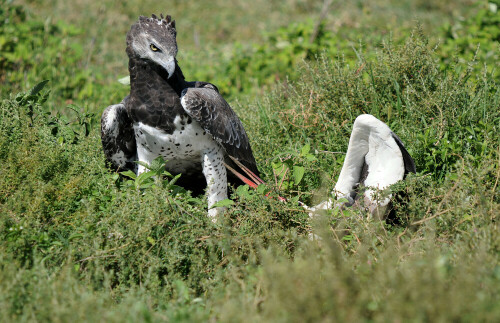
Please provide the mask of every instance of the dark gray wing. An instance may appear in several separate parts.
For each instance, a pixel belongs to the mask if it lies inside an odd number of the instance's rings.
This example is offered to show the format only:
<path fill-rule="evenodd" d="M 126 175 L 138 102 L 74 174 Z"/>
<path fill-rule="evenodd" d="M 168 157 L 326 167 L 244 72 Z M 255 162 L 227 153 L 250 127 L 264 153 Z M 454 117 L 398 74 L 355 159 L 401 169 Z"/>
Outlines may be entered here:
<path fill-rule="evenodd" d="M 126 109 L 127 96 L 121 103 L 107 107 L 104 111 L 101 118 L 101 139 L 105 156 L 114 170 L 129 170 L 136 171 L 136 166 L 135 162 L 137 149 L 132 121 L 129 116 Z"/>
<path fill-rule="evenodd" d="M 229 105 L 219 93 L 214 85 L 207 83 L 198 82 L 197 87 L 192 87 L 184 89 L 181 96 L 181 102 L 184 109 L 192 118 L 198 122 L 205 131 L 213 136 L 213 137 L 225 150 L 227 154 L 235 158 L 257 175 L 258 173 L 256 163 L 250 145 L 248 137 L 240 120 L 236 114 Z M 231 163 L 231 161 L 225 161 Z"/>
<path fill-rule="evenodd" d="M 403 158 L 405 170 L 405 177 L 409 172 L 413 173 L 416 173 L 416 166 L 414 161 L 404 146 L 404 145 L 400 138 L 393 132 L 391 132 L 392 137 L 393 137 L 401 151 Z"/>

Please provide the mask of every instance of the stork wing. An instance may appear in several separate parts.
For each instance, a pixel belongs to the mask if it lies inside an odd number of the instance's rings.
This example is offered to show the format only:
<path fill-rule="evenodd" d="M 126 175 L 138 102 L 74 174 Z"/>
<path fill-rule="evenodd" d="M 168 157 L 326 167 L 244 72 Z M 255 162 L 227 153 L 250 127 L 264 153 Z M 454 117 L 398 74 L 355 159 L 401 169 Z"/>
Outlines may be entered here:
<path fill-rule="evenodd" d="M 404 163 L 405 171 L 405 175 L 411 172 L 412 173 L 416 173 L 416 166 L 414 161 L 404 146 L 403 142 L 401 140 L 395 133 L 391 132 L 391 134 L 393 138 L 399 147 L 401 151 Z"/>
<path fill-rule="evenodd" d="M 136 144 L 132 122 L 128 115 L 125 105 L 128 99 L 128 95 L 121 103 L 107 107 L 104 111 L 101 118 L 101 137 L 104 153 L 106 158 L 114 169 L 119 170 L 135 170 L 136 165 L 132 162 L 136 159 Z"/>
<path fill-rule="evenodd" d="M 336 196 L 346 198 L 352 203 L 356 195 L 356 189 L 359 184 L 372 188 L 382 190 L 403 179 L 408 172 L 415 172 L 415 163 L 405 148 L 401 141 L 390 129 L 386 124 L 371 115 L 366 114 L 358 117 L 354 123 L 344 164 L 335 187 Z M 365 193 L 365 204 L 372 204 L 374 209 L 380 206 L 386 206 L 390 200 L 390 195 L 382 199 L 375 197 L 373 189 L 368 189 Z"/>
<path fill-rule="evenodd" d="M 219 93 L 214 85 L 207 83 L 200 84 L 199 87 L 192 87 L 184 89 L 181 96 L 181 103 L 184 109 L 192 118 L 198 122 L 205 131 L 213 136 L 213 137 L 225 150 L 228 155 L 238 160 L 255 174 L 258 174 L 256 163 L 251 149 L 248 137 L 241 122 L 236 114 L 229 105 Z M 225 161 L 229 164 L 234 164 L 230 159 Z"/>

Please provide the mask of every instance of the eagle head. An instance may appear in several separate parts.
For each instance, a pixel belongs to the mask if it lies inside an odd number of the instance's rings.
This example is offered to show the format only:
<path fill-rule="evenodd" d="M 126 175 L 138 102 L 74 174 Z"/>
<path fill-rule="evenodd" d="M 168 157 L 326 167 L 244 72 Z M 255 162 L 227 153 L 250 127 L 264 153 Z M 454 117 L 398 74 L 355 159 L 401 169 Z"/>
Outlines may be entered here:
<path fill-rule="evenodd" d="M 130 58 L 136 57 L 150 61 L 164 68 L 167 71 L 169 79 L 175 71 L 175 60 L 177 52 L 175 21 L 168 15 L 164 18 L 162 14 L 159 18 L 153 14 L 151 18 L 149 17 L 140 16 L 138 21 L 133 25 L 127 35 L 127 53 Z"/>

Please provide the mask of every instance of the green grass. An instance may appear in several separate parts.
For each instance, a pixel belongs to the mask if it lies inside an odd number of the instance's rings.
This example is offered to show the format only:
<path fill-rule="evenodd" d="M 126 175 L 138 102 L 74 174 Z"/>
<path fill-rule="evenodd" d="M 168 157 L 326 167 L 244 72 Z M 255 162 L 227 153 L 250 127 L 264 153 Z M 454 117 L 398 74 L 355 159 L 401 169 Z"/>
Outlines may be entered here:
<path fill-rule="evenodd" d="M 271 188 L 290 201 L 286 203 L 264 197 L 263 190 L 235 189 L 228 212 L 214 224 L 206 217 L 206 198 L 193 196 L 168 182 L 170 178 L 137 183 L 106 170 L 100 142 L 98 122 L 102 108 L 121 99 L 128 89 L 115 81 L 127 73 L 123 36 L 137 15 L 163 11 L 156 2 L 120 4 L 76 1 L 71 9 L 61 1 L 29 1 L 21 8 L 3 0 L 1 10 L 0 35 L 0 163 L 0 315 L 3 321 L 133 321 L 420 321 L 497 321 L 500 316 L 500 240 L 499 228 L 500 99 L 497 60 L 490 54 L 499 42 L 491 37 L 492 19 L 484 2 L 470 8 L 463 2 L 383 1 L 335 6 L 325 17 L 322 31 L 311 44 L 302 42 L 316 26 L 307 19 L 320 13 L 321 5 L 311 1 L 255 2 L 255 6 L 220 0 L 212 4 L 173 2 L 170 11 L 179 24 L 180 61 L 187 74 L 219 84 L 215 75 L 221 74 L 222 87 L 247 128 L 260 170 Z M 385 122 L 400 136 L 417 164 L 417 173 L 391 188 L 395 194 L 394 221 L 382 224 L 358 210 L 330 212 L 311 221 L 296 201 L 312 203 L 326 198 L 340 171 L 354 118 L 361 113 L 371 113 Z M 471 61 L 470 48 L 461 47 L 469 33 L 449 35 L 450 26 L 482 31 L 475 33 L 485 51 L 478 52 L 477 63 Z M 204 9 L 207 28 L 181 26 L 199 26 L 199 12 Z M 103 30 L 95 21 L 114 26 Z M 274 175 L 289 167 L 288 175 Z M 320 240 L 310 240 L 311 229 Z M 48 84 L 31 89 L 47 78 Z M 419 25 L 411 15 L 419 14 Z"/>

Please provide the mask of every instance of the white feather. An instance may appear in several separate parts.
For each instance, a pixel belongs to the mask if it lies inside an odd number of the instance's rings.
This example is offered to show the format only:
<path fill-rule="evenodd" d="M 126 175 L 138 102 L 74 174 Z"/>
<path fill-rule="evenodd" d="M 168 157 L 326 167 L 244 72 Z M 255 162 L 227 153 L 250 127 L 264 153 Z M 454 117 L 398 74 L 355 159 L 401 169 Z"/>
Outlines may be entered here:
<path fill-rule="evenodd" d="M 176 173 L 185 173 L 191 171 L 203 172 L 207 182 L 208 206 L 211 207 L 217 202 L 227 198 L 227 178 L 226 169 L 224 165 L 224 153 L 220 146 L 197 122 L 193 120 L 188 124 L 185 119 L 178 116 L 173 120 L 176 128 L 171 135 L 159 129 L 140 123 L 134 123 L 134 129 L 136 136 L 138 160 L 150 164 L 157 156 L 162 156 L 167 160 L 166 169 L 171 172 Z M 214 208 L 209 210 L 209 216 L 213 217 L 222 212 L 225 208 Z M 145 167 L 139 164 L 138 174 L 145 172 Z"/>
<path fill-rule="evenodd" d="M 124 112 L 125 108 L 124 103 L 119 103 L 121 104 L 110 105 L 112 106 L 107 107 L 104 114 L 105 114 L 103 129 L 108 135 L 115 138 L 118 137 L 119 133 L 119 122 L 118 117 L 119 117 L 118 113 L 120 112 Z"/>
<path fill-rule="evenodd" d="M 334 191 L 338 197 L 349 198 L 353 192 L 354 187 L 359 184 L 361 174 L 361 170 L 365 161 L 368 166 L 368 175 L 363 186 L 371 187 L 382 190 L 404 178 L 404 163 L 401 151 L 399 147 L 392 136 L 390 128 L 384 123 L 368 113 L 357 117 L 354 123 L 345 160 Z M 373 201 L 373 190 L 367 190 L 364 196 Z M 385 205 L 389 202 L 389 197 L 380 202 Z"/>
<path fill-rule="evenodd" d="M 373 215 L 383 219 L 392 194 L 380 197 L 377 193 L 404 178 L 405 169 L 403 157 L 400 149 L 393 137 L 392 132 L 386 124 L 369 114 L 359 115 L 355 120 L 343 166 L 333 192 L 337 199 L 346 199 L 343 201 L 334 203 L 332 199 L 321 203 L 314 207 L 306 207 L 312 216 L 318 210 L 329 209 L 333 207 L 341 207 L 354 204 L 355 189 L 361 184 L 368 188 L 364 193 L 364 205 Z M 368 164 L 368 174 L 364 182 L 360 183 L 364 163 Z"/>

